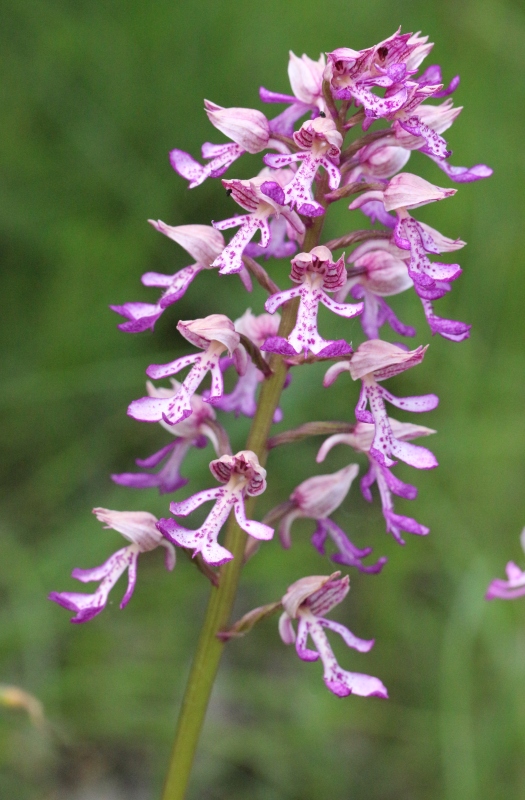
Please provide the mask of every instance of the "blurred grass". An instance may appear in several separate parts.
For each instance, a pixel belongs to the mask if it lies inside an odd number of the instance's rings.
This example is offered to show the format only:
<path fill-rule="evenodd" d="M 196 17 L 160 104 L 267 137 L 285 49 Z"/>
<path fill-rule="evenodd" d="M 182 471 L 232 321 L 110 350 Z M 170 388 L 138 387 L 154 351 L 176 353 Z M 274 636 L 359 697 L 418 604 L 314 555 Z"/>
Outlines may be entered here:
<path fill-rule="evenodd" d="M 168 272 L 186 265 L 185 254 L 145 223 L 149 216 L 172 224 L 207 223 L 231 215 L 231 205 L 216 181 L 189 192 L 169 167 L 167 153 L 174 146 L 198 153 L 201 142 L 215 136 L 202 111 L 202 97 L 224 105 L 258 106 L 258 85 L 287 92 L 287 49 L 314 56 L 338 46 L 365 47 L 388 35 L 402 22 L 404 30 L 424 30 L 436 44 L 430 63 L 441 62 L 447 80 L 459 71 L 463 80 L 455 99 L 466 108 L 451 131 L 453 164 L 490 163 L 496 171 L 490 182 L 461 186 L 455 199 L 421 210 L 421 218 L 470 244 L 459 256 L 464 273 L 438 313 L 473 322 L 473 338 L 462 345 L 433 340 L 424 365 L 391 383 L 401 394 L 436 391 L 442 399 L 425 423 L 438 429 L 432 444 L 442 466 L 436 472 L 415 475 L 401 466 L 399 476 L 417 482 L 421 496 L 399 508 L 429 525 L 433 534 L 425 540 L 411 538 L 403 549 L 385 537 L 377 503 L 370 509 L 353 489 L 338 518 L 357 541 L 389 556 L 389 565 L 379 577 L 353 576 L 347 607 L 337 616 L 362 637 L 376 637 L 376 647 L 368 656 L 340 651 L 342 665 L 381 676 L 392 699 L 334 698 L 323 688 L 318 665 L 304 664 L 279 643 L 274 619 L 229 646 L 209 714 L 196 767 L 192 798 L 240 800 L 519 800 L 525 793 L 524 604 L 484 604 L 484 587 L 508 559 L 520 560 L 518 533 L 525 519 L 523 298 L 525 293 L 523 246 L 525 12 L 518 2 L 155 3 L 152 7 L 132 0 L 107 5 L 63 0 L 6 0 L 0 11 L 3 133 L 1 140 L 3 439 L 0 559 L 0 680 L 19 685 L 42 699 L 54 731 L 45 740 L 26 721 L 5 710 L 0 711 L 0 797 L 36 800 L 56 798 L 94 773 L 116 777 L 130 790 L 141 781 L 156 796 L 167 758 L 175 716 L 194 647 L 208 588 L 183 558 L 172 576 L 164 572 L 158 553 L 142 556 L 136 596 L 124 613 L 118 609 L 119 587 L 111 604 L 91 625 L 72 627 L 65 611 L 46 602 L 46 593 L 73 587 L 71 567 L 96 565 L 121 543 L 118 533 L 103 531 L 89 512 L 94 505 L 166 513 L 166 500 L 110 484 L 109 472 L 131 470 L 133 459 L 162 445 L 161 429 L 130 421 L 125 405 L 143 392 L 143 369 L 181 347 L 176 320 L 222 311 L 235 318 L 248 302 L 237 280 L 203 274 L 152 335 L 127 336 L 118 332 L 110 304 L 151 297 L 139 276 L 147 269 Z M 283 555 L 276 541 L 262 548 L 248 567 L 238 602 L 238 612 L 279 597 L 290 581 L 331 567 L 309 545 L 310 523 L 297 524 L 292 552 Z M 322 371 L 313 367 L 296 374 L 283 403 L 287 427 L 312 418 L 349 418 L 356 388 L 343 380 L 329 391 L 319 385 Z M 269 493 L 261 498 L 261 511 L 282 499 L 313 471 L 317 441 L 285 448 L 271 455 Z M 417 302 L 410 296 L 397 298 L 399 316 L 418 325 L 418 343 L 429 339 Z M 203 487 L 207 481 L 208 450 L 191 456 L 185 472 Z M 448 182 L 426 158 L 414 153 L 409 167 L 435 183 Z M 327 222 L 327 237 L 343 232 L 348 222 L 345 208 L 335 209 Z M 327 460 L 327 472 L 352 458 L 341 446 Z M 230 174 L 249 177 L 256 160 L 241 162 Z M 249 298 L 254 312 L 262 310 L 263 295 L 259 291 Z M 241 447 L 247 424 L 235 427 L 234 442 Z"/>

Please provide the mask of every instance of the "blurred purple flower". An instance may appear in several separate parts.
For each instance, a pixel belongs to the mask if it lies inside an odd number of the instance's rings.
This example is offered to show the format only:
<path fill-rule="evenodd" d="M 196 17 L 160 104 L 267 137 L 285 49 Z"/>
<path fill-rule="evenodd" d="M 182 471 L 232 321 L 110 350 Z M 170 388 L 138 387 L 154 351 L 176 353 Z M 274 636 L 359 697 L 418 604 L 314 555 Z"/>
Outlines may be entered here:
<path fill-rule="evenodd" d="M 157 473 L 145 472 L 114 474 L 110 477 L 117 484 L 135 488 L 145 488 L 158 487 L 160 494 L 175 492 L 189 481 L 181 475 L 180 470 L 184 458 L 192 447 L 203 448 L 209 439 L 219 455 L 219 446 L 214 428 L 207 423 L 216 419 L 215 410 L 195 393 L 190 400 L 192 414 L 187 418 L 173 425 L 166 423 L 162 418 L 159 423 L 175 437 L 175 441 L 165 446 L 155 453 L 145 459 L 136 459 L 137 466 L 147 469 L 153 469 L 164 461 L 163 465 Z M 173 398 L 181 388 L 181 384 L 172 378 L 172 388 L 156 387 L 148 381 L 146 385 L 149 396 L 155 398 Z"/>
<path fill-rule="evenodd" d="M 495 579 L 490 583 L 485 596 L 486 600 L 499 599 L 515 599 L 525 595 L 525 571 L 523 571 L 512 561 L 507 563 L 506 568 L 507 580 L 501 579 Z M 520 542 L 523 550 L 525 551 L 525 527 L 520 536 Z"/>
<path fill-rule="evenodd" d="M 362 573 L 379 573 L 386 562 L 386 558 L 380 558 L 376 564 L 364 565 L 361 561 L 372 553 L 372 548 L 358 549 L 342 529 L 329 517 L 343 502 L 359 469 L 356 464 L 351 464 L 336 473 L 313 476 L 296 487 L 288 500 L 268 513 L 265 519 L 273 524 L 279 520 L 278 531 L 282 546 L 287 549 L 291 546 L 291 527 L 295 519 L 304 518 L 316 520 L 317 526 L 312 538 L 312 543 L 321 554 L 325 555 L 325 542 L 329 536 L 339 551 L 330 558 L 336 563 L 355 567 Z"/>

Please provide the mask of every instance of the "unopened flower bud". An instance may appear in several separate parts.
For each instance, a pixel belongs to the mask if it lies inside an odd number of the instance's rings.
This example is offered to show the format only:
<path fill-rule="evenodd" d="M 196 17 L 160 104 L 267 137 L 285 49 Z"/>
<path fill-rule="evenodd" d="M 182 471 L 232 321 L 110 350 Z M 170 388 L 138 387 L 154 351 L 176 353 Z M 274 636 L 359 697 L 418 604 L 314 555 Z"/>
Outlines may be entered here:
<path fill-rule="evenodd" d="M 263 113 L 255 109 L 243 108 L 224 108 L 205 99 L 205 109 L 211 123 L 219 130 L 248 152 L 253 154 L 259 152 L 267 147 L 270 136 L 270 130 L 268 121 Z"/>

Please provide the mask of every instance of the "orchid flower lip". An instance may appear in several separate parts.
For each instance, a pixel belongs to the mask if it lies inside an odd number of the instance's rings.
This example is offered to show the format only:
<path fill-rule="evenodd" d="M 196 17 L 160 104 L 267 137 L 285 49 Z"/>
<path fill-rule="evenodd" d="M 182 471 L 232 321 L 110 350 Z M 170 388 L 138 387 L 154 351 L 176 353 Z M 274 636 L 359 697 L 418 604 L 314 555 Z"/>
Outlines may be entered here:
<path fill-rule="evenodd" d="M 245 505 L 245 495 L 258 495 L 264 492 L 266 487 L 266 471 L 260 464 L 254 451 L 245 450 L 233 455 L 226 454 L 210 463 L 210 470 L 214 476 L 223 486 L 202 491 L 195 494 L 182 501 L 170 503 L 170 511 L 175 517 L 187 515 L 204 503 L 216 501 L 203 524 L 197 530 L 190 530 L 183 527 L 175 520 L 162 518 L 157 523 L 158 530 L 168 541 L 177 546 L 192 549 L 194 557 L 200 553 L 205 562 L 211 566 L 219 566 L 233 559 L 233 554 L 218 543 L 218 537 L 232 510 L 239 525 L 245 532 L 256 539 L 267 540 L 272 538 L 274 531 L 269 525 L 246 518 Z"/>

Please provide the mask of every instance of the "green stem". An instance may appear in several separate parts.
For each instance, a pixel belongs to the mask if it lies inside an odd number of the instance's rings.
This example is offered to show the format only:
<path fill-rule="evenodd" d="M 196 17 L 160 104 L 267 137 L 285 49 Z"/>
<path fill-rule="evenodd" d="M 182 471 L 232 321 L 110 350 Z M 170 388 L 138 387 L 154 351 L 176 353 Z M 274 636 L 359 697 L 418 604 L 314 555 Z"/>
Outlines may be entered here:
<path fill-rule="evenodd" d="M 247 535 L 238 525 L 233 514 L 229 518 L 224 545 L 235 557 L 221 568 L 219 586 L 212 588 L 205 618 L 182 704 L 174 744 L 161 800 L 184 800 L 195 752 L 225 642 L 217 638 L 217 633 L 227 627 L 235 598 L 245 550 Z M 288 368 L 281 356 L 275 354 L 269 362 L 274 374 L 263 383 L 256 412 L 245 447 L 255 452 L 264 467 L 267 455 L 267 441 L 274 414 L 279 402 Z M 299 300 L 294 300 L 284 307 L 278 335 L 286 338 L 295 325 Z M 303 247 L 306 252 L 318 244 L 324 219 L 323 215 L 315 218 L 306 232 Z M 256 498 L 251 496 L 246 503 L 246 512 L 249 519 L 252 515 Z M 323 199 L 327 188 L 325 178 L 320 182 L 318 194 Z"/>

